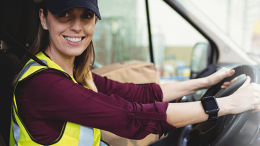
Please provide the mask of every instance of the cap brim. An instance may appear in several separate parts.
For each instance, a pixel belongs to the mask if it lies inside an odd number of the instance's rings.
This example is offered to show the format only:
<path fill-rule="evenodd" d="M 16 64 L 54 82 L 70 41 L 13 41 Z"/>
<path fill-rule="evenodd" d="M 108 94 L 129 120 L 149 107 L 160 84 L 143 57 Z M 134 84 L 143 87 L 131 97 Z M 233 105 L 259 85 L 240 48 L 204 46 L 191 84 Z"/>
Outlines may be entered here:
<path fill-rule="evenodd" d="M 55 15 L 56 14 L 57 14 L 66 10 L 73 9 L 71 8 L 81 7 L 86 8 L 94 12 L 101 21 L 101 18 L 98 7 L 92 2 L 91 1 L 83 0 L 65 0 L 67 1 L 61 0 L 50 0 L 46 2 L 47 7 L 50 12 Z"/>

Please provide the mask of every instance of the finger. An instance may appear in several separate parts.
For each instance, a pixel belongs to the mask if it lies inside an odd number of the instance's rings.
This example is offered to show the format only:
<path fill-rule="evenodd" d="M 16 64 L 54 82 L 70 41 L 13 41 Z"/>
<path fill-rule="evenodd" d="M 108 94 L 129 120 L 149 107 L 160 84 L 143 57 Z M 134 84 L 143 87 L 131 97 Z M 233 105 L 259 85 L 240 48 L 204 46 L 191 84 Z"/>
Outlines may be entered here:
<path fill-rule="evenodd" d="M 225 86 L 223 85 L 222 84 L 221 89 L 226 89 L 230 86 Z"/>
<path fill-rule="evenodd" d="M 222 68 L 222 73 L 221 78 L 223 79 L 231 76 L 234 75 L 235 71 L 236 70 L 231 70 L 226 68 Z"/>
<path fill-rule="evenodd" d="M 221 86 L 222 89 L 226 89 L 228 87 L 224 85 Z"/>
<path fill-rule="evenodd" d="M 237 77 L 236 77 L 230 81 L 232 82 L 230 83 L 234 83 L 237 79 Z"/>
<path fill-rule="evenodd" d="M 222 89 L 225 89 L 229 86 L 224 85 L 221 86 Z"/>
<path fill-rule="evenodd" d="M 231 85 L 231 82 L 224 82 L 223 85 L 227 86 Z"/>
<path fill-rule="evenodd" d="M 260 106 L 258 106 L 251 112 L 253 113 L 258 112 L 260 110 Z"/>
<path fill-rule="evenodd" d="M 242 88 L 249 84 L 250 84 L 251 79 L 248 75 L 246 79 L 246 80 L 240 88 Z"/>
<path fill-rule="evenodd" d="M 220 87 L 224 89 L 226 88 L 232 84 L 231 82 L 224 82 L 222 86 Z"/>
<path fill-rule="evenodd" d="M 231 69 L 233 70 L 229 70 L 228 73 L 228 77 L 234 75 L 235 71 L 236 70 Z"/>
<path fill-rule="evenodd" d="M 252 112 L 252 113 L 257 112 L 260 110 L 260 96 L 259 94 L 257 98 L 256 96 L 256 100 L 255 98 L 256 102 L 255 108 Z"/>

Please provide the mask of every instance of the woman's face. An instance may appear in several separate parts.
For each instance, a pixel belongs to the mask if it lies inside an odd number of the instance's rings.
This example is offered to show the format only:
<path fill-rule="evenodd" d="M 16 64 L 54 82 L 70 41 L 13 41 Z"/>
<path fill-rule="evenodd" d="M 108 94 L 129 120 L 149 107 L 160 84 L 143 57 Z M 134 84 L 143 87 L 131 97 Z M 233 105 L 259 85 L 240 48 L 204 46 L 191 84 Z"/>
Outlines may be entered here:
<path fill-rule="evenodd" d="M 94 33 L 95 25 L 95 14 L 91 11 L 85 8 L 75 8 L 68 10 L 55 15 L 51 14 L 48 10 L 47 20 L 44 15 L 42 10 L 40 10 L 40 15 L 41 23 L 44 29 L 49 31 L 50 43 L 48 48 L 51 53 L 53 54 L 53 53 L 61 55 L 64 57 L 73 57 L 78 56 L 83 53 L 83 52 L 91 42 Z"/>

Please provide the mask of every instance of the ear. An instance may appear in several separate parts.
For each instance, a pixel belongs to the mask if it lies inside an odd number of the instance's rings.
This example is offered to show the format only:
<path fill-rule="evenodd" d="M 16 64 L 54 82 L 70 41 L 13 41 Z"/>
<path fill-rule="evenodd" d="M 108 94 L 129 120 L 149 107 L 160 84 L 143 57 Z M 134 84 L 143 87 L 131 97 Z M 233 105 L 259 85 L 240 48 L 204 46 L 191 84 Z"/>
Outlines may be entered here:
<path fill-rule="evenodd" d="M 47 24 L 47 20 L 45 19 L 47 19 L 43 12 L 43 9 L 39 9 L 39 16 L 41 23 L 42 26 L 44 30 L 48 30 Z"/>

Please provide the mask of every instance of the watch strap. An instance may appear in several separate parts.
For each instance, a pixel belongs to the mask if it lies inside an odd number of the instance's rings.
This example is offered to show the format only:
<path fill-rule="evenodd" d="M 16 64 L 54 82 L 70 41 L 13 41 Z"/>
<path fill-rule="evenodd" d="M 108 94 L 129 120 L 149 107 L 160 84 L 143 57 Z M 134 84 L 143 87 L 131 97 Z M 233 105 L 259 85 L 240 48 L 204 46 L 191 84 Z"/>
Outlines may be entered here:
<path fill-rule="evenodd" d="M 209 121 L 213 120 L 217 120 L 218 118 L 218 112 L 212 112 L 207 115 L 209 115 L 208 119 Z"/>

